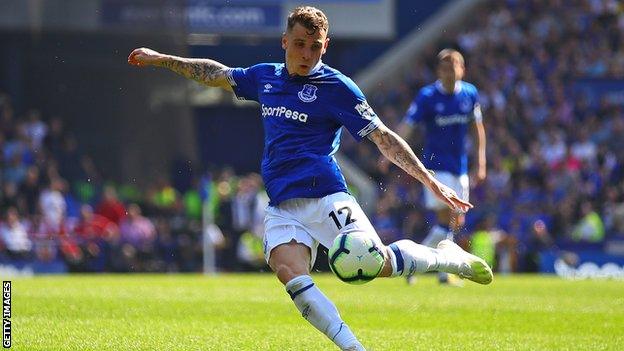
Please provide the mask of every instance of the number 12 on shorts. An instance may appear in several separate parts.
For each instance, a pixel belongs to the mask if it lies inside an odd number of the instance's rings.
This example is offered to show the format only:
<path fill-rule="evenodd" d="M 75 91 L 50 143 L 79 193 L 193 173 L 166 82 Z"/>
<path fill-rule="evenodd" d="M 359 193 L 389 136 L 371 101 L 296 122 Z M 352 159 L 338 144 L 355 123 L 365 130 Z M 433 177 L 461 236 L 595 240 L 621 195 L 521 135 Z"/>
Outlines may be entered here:
<path fill-rule="evenodd" d="M 355 218 L 351 218 L 352 212 L 351 208 L 347 206 L 341 208 L 336 211 L 331 211 L 327 216 L 331 217 L 339 230 L 343 228 L 343 226 L 346 226 L 356 221 L 356 219 Z M 341 224 L 338 215 L 342 214 L 346 212 L 346 216 L 344 225 Z"/>

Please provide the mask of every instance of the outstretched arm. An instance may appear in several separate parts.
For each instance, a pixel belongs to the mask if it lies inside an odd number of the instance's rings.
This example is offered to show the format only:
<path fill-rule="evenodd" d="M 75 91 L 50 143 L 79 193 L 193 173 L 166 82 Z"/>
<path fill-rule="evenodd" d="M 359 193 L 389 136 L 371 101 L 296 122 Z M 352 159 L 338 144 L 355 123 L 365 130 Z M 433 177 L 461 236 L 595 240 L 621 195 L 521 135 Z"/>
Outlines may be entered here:
<path fill-rule="evenodd" d="M 441 200 L 451 208 L 461 212 L 465 212 L 473 207 L 470 203 L 460 199 L 454 191 L 434 178 L 432 174 L 428 171 L 409 146 L 401 137 L 382 124 L 382 125 L 368 135 L 368 138 L 375 143 L 383 155 L 414 178 L 418 180 L 426 186 Z"/>
<path fill-rule="evenodd" d="M 228 67 L 216 61 L 208 59 L 202 59 L 186 58 L 163 54 L 151 49 L 145 48 L 139 48 L 132 51 L 128 58 L 128 63 L 137 66 L 155 66 L 167 68 L 187 78 L 192 79 L 200 83 L 213 87 L 219 87 L 231 92 L 233 90 L 227 80 L 227 75 Z"/>

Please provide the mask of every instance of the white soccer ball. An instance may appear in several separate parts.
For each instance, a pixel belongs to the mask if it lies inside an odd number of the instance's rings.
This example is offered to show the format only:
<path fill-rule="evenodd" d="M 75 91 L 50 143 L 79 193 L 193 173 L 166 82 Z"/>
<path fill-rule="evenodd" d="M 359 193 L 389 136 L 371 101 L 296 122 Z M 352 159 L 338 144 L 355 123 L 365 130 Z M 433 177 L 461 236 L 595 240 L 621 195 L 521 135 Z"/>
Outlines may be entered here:
<path fill-rule="evenodd" d="M 384 257 L 380 248 L 376 245 L 374 241 L 361 233 L 351 233 L 341 234 L 337 236 L 328 252 L 329 264 L 330 268 L 339 279 L 350 284 L 363 284 L 375 279 L 383 267 L 384 263 Z"/>

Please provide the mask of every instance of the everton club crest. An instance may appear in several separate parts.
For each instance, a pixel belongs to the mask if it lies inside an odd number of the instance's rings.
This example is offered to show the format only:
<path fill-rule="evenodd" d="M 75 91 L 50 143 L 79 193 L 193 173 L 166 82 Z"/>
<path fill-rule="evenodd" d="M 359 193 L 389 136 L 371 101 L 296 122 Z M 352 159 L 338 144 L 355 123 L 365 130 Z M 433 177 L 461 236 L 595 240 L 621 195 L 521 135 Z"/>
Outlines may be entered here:
<path fill-rule="evenodd" d="M 307 103 L 312 102 L 317 99 L 316 92 L 318 88 L 316 86 L 309 84 L 304 84 L 303 89 L 297 93 L 300 100 Z"/>

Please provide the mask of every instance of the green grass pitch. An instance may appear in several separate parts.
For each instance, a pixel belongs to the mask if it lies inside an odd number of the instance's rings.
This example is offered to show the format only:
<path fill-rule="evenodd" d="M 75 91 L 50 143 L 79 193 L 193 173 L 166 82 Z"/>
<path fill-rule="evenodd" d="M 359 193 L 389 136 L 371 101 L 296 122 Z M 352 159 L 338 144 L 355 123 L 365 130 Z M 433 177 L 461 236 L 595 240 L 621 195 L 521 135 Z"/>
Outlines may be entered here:
<path fill-rule="evenodd" d="M 303 320 L 280 284 L 271 274 L 201 276 L 197 275 L 79 275 L 24 278 L 12 278 L 12 306 L 13 350 L 334 350 L 333 344 Z M 568 281 L 553 277 L 527 275 L 513 276 L 496 276 L 492 286 L 480 286 L 467 282 L 464 288 L 438 287 L 433 275 L 420 277 L 416 285 L 408 286 L 403 279 L 379 279 L 363 286 L 350 286 L 327 274 L 314 275 L 316 284 L 336 303 L 344 319 L 369 350 L 624 350 L 624 281 Z"/>

